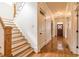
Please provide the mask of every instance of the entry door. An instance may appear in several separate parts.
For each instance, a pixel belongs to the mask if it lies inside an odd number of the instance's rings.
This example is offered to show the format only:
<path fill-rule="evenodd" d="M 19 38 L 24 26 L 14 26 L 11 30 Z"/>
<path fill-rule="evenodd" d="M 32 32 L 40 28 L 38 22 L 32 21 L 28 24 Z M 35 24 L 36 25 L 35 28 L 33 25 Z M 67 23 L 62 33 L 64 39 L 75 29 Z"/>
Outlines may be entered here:
<path fill-rule="evenodd" d="M 63 24 L 57 24 L 57 36 L 63 36 Z"/>

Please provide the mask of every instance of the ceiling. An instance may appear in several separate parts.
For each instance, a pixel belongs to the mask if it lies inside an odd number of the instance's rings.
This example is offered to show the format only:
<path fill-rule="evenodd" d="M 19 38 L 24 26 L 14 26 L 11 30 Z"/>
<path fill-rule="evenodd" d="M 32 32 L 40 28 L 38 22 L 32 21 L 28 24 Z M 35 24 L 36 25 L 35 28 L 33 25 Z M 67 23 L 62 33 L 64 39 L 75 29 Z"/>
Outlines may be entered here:
<path fill-rule="evenodd" d="M 64 2 L 50 2 L 46 3 L 53 13 L 54 12 L 61 11 L 65 11 L 66 7 L 66 4 L 68 3 Z"/>
<path fill-rule="evenodd" d="M 46 3 L 48 7 L 52 12 L 52 13 L 60 15 L 58 14 L 62 14 L 61 15 L 65 12 L 67 4 L 66 2 L 48 2 Z"/>

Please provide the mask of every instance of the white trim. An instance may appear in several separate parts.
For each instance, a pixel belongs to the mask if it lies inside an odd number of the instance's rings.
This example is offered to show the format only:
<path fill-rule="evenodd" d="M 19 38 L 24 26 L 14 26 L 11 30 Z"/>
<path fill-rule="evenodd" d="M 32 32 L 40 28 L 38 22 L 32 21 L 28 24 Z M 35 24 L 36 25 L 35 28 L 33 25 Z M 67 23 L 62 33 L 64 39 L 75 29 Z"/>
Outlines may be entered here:
<path fill-rule="evenodd" d="M 57 24 L 63 24 L 63 22 L 57 22 Z"/>

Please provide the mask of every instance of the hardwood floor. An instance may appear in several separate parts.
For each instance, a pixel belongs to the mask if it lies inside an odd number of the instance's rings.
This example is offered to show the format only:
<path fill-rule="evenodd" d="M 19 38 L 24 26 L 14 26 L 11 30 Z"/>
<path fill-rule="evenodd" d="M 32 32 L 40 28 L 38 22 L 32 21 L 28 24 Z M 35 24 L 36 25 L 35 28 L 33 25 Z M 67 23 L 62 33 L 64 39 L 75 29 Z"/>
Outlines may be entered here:
<path fill-rule="evenodd" d="M 67 42 L 66 44 L 65 38 L 61 37 L 54 37 L 56 38 L 52 38 L 52 40 L 45 46 L 41 49 L 41 52 L 40 52 L 36 54 L 37 53 L 33 53 L 29 56 L 32 57 L 74 57 L 78 56 L 72 53 L 71 52 L 68 47 Z"/>

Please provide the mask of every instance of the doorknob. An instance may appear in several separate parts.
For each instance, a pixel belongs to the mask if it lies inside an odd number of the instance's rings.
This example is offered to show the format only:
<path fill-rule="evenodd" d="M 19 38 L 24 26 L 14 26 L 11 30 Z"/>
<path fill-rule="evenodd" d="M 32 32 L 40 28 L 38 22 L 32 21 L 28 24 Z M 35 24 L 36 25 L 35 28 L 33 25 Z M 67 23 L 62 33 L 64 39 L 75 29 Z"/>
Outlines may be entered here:
<path fill-rule="evenodd" d="M 41 32 L 40 35 L 42 34 Z"/>
<path fill-rule="evenodd" d="M 78 32 L 78 30 L 75 31 Z"/>

